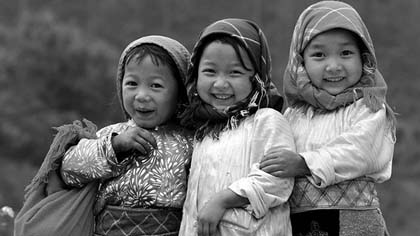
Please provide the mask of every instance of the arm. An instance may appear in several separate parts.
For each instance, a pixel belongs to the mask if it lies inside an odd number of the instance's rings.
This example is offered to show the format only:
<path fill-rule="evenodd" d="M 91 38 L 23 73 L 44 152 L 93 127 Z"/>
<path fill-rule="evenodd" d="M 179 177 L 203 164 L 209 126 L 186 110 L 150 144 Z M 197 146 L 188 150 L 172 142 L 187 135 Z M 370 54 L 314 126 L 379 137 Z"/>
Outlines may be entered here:
<path fill-rule="evenodd" d="M 293 188 L 293 178 L 279 178 L 262 171 L 259 167 L 259 163 L 265 154 L 285 149 L 291 151 L 295 151 L 295 145 L 292 133 L 289 124 L 281 114 L 271 109 L 262 109 L 255 115 L 254 127 L 250 143 L 251 168 L 248 176 L 232 183 L 229 189 L 240 196 L 248 199 L 250 204 L 248 208 L 256 218 L 263 218 L 270 208 L 278 206 L 287 202 Z"/>
<path fill-rule="evenodd" d="M 276 111 L 271 109 L 263 109 L 263 111 L 258 111 L 256 115 L 250 131 L 247 143 L 243 144 L 247 151 L 243 159 L 249 161 L 247 166 L 251 167 L 248 175 L 235 181 L 227 188 L 215 194 L 204 206 L 198 213 L 198 229 L 199 235 L 214 235 L 217 229 L 217 226 L 227 209 L 239 207 L 243 207 L 257 218 L 263 218 L 270 208 L 286 203 L 293 189 L 293 178 L 278 178 L 259 170 L 258 163 L 265 153 L 273 149 L 284 149 L 294 150 L 295 146 L 289 125 L 282 115 Z"/>
<path fill-rule="evenodd" d="M 198 213 L 198 235 L 215 235 L 217 230 L 217 226 L 220 220 L 223 216 L 226 210 L 230 208 L 240 207 L 250 203 L 249 202 L 248 199 L 238 195 L 229 189 L 226 189 L 219 192 L 212 197 Z"/>
<path fill-rule="evenodd" d="M 66 153 L 62 162 L 61 173 L 66 184 L 74 186 L 82 186 L 94 180 L 104 180 L 118 175 L 122 173 L 126 166 L 132 159 L 134 151 L 142 153 L 147 152 L 145 148 L 151 149 L 146 140 L 150 140 L 155 142 L 154 138 L 146 131 L 137 127 L 124 127 L 120 124 L 117 125 L 109 126 L 99 131 L 98 134 L 99 138 L 94 140 L 82 139 L 77 145 L 70 148 Z"/>
<path fill-rule="evenodd" d="M 274 176 L 282 178 L 300 177 L 312 174 L 310 170 L 306 163 L 304 158 L 296 152 L 285 149 L 283 149 L 275 152 L 271 152 L 264 156 L 260 163 L 260 169 Z"/>
<path fill-rule="evenodd" d="M 345 122 L 350 123 L 348 128 L 339 135 L 333 138 L 319 148 L 312 150 L 300 152 L 299 154 L 285 151 L 276 153 L 272 153 L 266 156 L 261 164 L 263 170 L 280 177 L 293 177 L 306 175 L 315 186 L 324 187 L 340 182 L 363 176 L 368 176 L 380 183 L 390 177 L 394 144 L 395 140 L 392 136 L 392 130 L 388 126 L 385 109 L 373 113 L 367 109 L 364 105 L 356 104 Z M 330 133 L 330 128 L 329 123 L 333 123 L 330 119 L 336 119 L 332 116 L 326 120 L 324 127 L 310 131 L 316 133 Z M 302 135 L 308 134 L 307 133 L 297 131 Z"/>
<path fill-rule="evenodd" d="M 113 129 L 109 126 L 97 132 L 98 139 L 81 139 L 77 145 L 70 147 L 68 151 L 65 154 L 62 163 L 61 170 L 61 174 L 65 183 L 71 186 L 81 187 L 90 182 L 100 179 L 107 179 L 117 174 L 115 170 L 113 174 L 113 172 L 110 165 L 107 160 L 117 159 L 112 148 L 111 141 L 112 135 L 111 133 Z"/>
<path fill-rule="evenodd" d="M 375 177 L 375 181 L 383 181 L 389 177 L 391 170 L 391 166 L 395 141 L 392 136 L 392 131 L 387 121 L 385 108 L 373 113 L 363 105 L 358 104 L 357 108 L 352 112 L 353 116 L 350 121 L 350 127 L 342 133 L 318 149 L 299 153 L 304 159 L 311 172 L 308 178 L 315 186 L 322 187 L 363 176 L 373 176 L 382 171 L 390 172 L 380 177 Z"/>

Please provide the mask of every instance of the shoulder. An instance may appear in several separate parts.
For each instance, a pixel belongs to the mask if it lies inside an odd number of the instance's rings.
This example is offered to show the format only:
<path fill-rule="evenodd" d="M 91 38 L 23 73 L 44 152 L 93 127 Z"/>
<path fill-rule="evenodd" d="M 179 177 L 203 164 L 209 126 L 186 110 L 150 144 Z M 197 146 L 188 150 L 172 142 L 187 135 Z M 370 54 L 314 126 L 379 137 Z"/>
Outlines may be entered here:
<path fill-rule="evenodd" d="M 130 125 L 129 126 L 129 122 L 121 122 L 119 123 L 115 123 L 104 127 L 97 132 L 98 137 L 106 136 L 110 134 L 111 133 L 116 132 L 118 133 L 122 131 L 127 129 Z"/>
<path fill-rule="evenodd" d="M 386 117 L 386 109 L 385 104 L 382 104 L 382 106 L 380 110 L 374 111 L 368 107 L 365 103 L 363 99 L 358 100 L 352 104 L 344 108 L 343 109 L 345 113 L 354 118 L 359 118 L 359 119 L 364 117 L 366 118 L 374 116 L 377 117 Z"/>
<path fill-rule="evenodd" d="M 286 122 L 286 120 L 284 116 L 278 111 L 274 109 L 270 108 L 260 108 L 255 114 L 255 118 L 254 118 L 256 122 L 278 121 Z"/>
<path fill-rule="evenodd" d="M 183 126 L 178 125 L 173 127 L 172 126 L 171 132 L 180 136 L 184 139 L 192 142 L 194 134 L 194 131 Z"/>
<path fill-rule="evenodd" d="M 189 144 L 193 142 L 194 132 L 194 131 L 179 125 L 167 125 L 169 126 L 164 126 L 156 131 L 152 132 L 156 135 L 160 136 L 164 139 L 175 139 L 177 143 Z"/>
<path fill-rule="evenodd" d="M 283 115 L 278 111 L 271 108 L 263 108 L 258 110 L 255 114 L 253 124 L 255 128 L 260 130 L 263 129 L 286 129 L 288 130 L 290 126 L 289 123 Z"/>
<path fill-rule="evenodd" d="M 274 122 L 279 123 L 283 123 L 287 122 L 286 118 L 278 111 L 271 108 L 260 108 L 255 114 L 254 119 L 254 123 L 270 123 Z"/>

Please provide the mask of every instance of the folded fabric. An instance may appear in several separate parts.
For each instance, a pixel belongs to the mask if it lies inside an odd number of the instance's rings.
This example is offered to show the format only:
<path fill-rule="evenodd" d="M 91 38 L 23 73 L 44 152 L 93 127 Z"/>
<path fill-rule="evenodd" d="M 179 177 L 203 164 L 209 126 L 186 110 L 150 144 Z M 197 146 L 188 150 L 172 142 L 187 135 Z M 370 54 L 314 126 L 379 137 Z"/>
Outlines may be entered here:
<path fill-rule="evenodd" d="M 14 236 L 77 236 L 92 235 L 94 227 L 94 219 L 93 208 L 99 183 L 94 181 L 82 188 L 70 188 L 66 187 L 60 176 L 59 171 L 61 161 L 67 149 L 71 146 L 77 144 L 80 139 L 85 138 L 91 139 L 96 138 L 96 125 L 84 118 L 84 124 L 80 121 L 74 121 L 73 124 L 67 124 L 54 129 L 58 131 L 42 164 L 38 172 L 30 183 L 25 189 L 25 198 L 23 206 L 15 218 L 14 227 Z"/>

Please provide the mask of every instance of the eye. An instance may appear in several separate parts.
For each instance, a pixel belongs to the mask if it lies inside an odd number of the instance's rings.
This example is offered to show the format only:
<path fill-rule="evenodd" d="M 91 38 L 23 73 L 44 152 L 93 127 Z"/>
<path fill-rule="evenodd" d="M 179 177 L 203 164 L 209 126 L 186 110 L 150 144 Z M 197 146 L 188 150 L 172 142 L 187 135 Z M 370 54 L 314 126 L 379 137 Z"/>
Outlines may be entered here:
<path fill-rule="evenodd" d="M 344 56 L 350 56 L 354 54 L 356 54 L 351 50 L 343 50 L 341 54 Z"/>
<path fill-rule="evenodd" d="M 164 86 L 162 84 L 158 83 L 152 83 L 151 86 L 153 88 L 163 88 Z"/>
<path fill-rule="evenodd" d="M 322 52 L 314 52 L 310 54 L 310 57 L 317 58 L 324 58 L 325 56 L 326 55 Z"/>
<path fill-rule="evenodd" d="M 207 75 L 205 76 L 210 76 L 215 74 L 216 72 L 214 69 L 210 68 L 205 68 L 201 70 L 201 73 Z"/>
<path fill-rule="evenodd" d="M 242 76 L 244 73 L 242 70 L 236 69 L 234 70 L 233 70 L 230 72 L 231 76 Z"/>
<path fill-rule="evenodd" d="M 131 87 L 137 86 L 137 82 L 136 82 L 132 80 L 127 80 L 124 82 L 124 86 Z"/>

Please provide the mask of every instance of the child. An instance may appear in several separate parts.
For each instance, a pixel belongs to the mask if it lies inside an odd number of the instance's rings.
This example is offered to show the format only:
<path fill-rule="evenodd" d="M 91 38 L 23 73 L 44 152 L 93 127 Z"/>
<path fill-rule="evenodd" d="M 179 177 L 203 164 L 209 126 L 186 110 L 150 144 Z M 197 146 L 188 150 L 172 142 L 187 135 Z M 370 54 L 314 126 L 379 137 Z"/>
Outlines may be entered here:
<path fill-rule="evenodd" d="M 265 108 L 269 106 L 269 97 L 271 62 L 267 43 L 264 34 L 256 24 L 250 21 L 239 19 L 224 19 L 209 25 L 201 34 L 195 46 L 187 83 L 187 91 L 190 101 L 190 105 L 181 118 L 187 124 L 193 124 L 196 129 L 194 148 L 187 191 L 187 196 L 184 206 L 180 235 L 291 235 L 288 200 L 293 187 L 293 178 L 278 178 L 259 170 L 258 163 L 265 154 L 273 150 L 286 149 L 294 152 L 295 147 L 290 127 L 281 114 L 273 109 Z"/>
<path fill-rule="evenodd" d="M 96 207 L 100 212 L 96 219 L 95 235 L 125 235 L 129 232 L 139 235 L 177 235 L 182 214 L 181 210 L 186 194 L 187 171 L 192 151 L 192 134 L 178 125 L 177 115 L 187 102 L 184 84 L 190 54 L 178 41 L 162 36 L 147 36 L 134 41 L 127 46 L 120 58 L 117 77 L 117 88 L 122 107 L 128 121 L 111 125 L 98 131 L 96 140 L 83 139 L 66 153 L 62 165 L 62 177 L 69 186 L 81 186 L 98 179 L 102 181 L 97 200 Z M 141 155 L 148 147 L 143 137 L 147 136 L 142 128 L 149 130 L 158 144 L 148 155 Z"/>
<path fill-rule="evenodd" d="M 394 114 L 385 101 L 386 84 L 378 70 L 372 41 L 365 25 L 355 9 L 345 3 L 336 1 L 324 1 L 313 4 L 303 12 L 297 22 L 292 39 L 289 62 L 284 77 L 284 90 L 288 106 L 284 113 L 291 125 L 295 138 L 298 154 L 285 151 L 268 155 L 260 165 L 261 169 L 279 177 L 297 177 L 290 202 L 292 217 L 293 235 L 385 235 L 387 230 L 379 206 L 379 201 L 374 185 L 390 179 L 395 138 L 395 119 Z"/>

